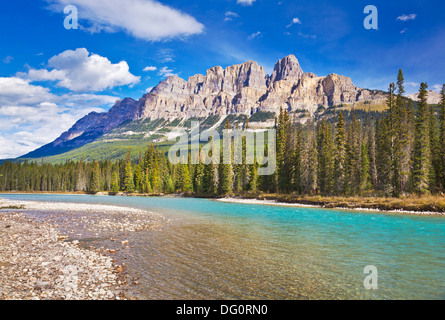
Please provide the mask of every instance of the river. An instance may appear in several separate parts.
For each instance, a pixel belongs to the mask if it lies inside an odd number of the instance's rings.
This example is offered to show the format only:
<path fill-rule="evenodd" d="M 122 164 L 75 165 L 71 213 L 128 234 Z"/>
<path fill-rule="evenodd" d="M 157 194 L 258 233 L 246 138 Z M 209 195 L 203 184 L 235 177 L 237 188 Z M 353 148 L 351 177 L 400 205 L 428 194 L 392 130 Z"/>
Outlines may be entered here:
<path fill-rule="evenodd" d="M 232 203 L 222 202 L 206 199 L 158 197 L 125 197 L 74 195 L 14 194 L 0 194 L 0 198 L 15 200 L 61 202 L 115 205 L 142 209 L 161 214 L 168 221 L 156 230 L 143 230 L 126 235 L 131 245 L 117 253 L 119 258 L 124 260 L 130 276 L 137 278 L 139 283 L 133 293 L 140 299 L 445 299 L 445 217 L 298 207 Z M 370 265 L 377 267 L 377 289 L 366 289 L 364 268 Z M 79 237 L 79 241 L 97 246 L 111 247 L 110 235 L 98 235 L 94 237 Z M 42 218 L 45 213 L 30 213 Z"/>

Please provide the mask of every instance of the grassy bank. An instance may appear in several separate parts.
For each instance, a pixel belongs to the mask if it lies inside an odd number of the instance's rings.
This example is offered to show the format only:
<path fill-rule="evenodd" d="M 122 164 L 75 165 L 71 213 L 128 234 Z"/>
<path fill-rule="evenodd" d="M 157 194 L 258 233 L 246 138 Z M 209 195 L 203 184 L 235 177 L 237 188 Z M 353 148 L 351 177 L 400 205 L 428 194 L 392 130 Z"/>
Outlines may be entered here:
<path fill-rule="evenodd" d="M 266 200 L 271 200 L 279 202 L 319 206 L 325 208 L 341 208 L 354 209 L 359 208 L 376 210 L 391 211 L 398 210 L 418 212 L 430 212 L 445 213 L 445 196 L 424 196 L 420 197 L 414 196 L 410 196 L 398 198 L 386 197 L 352 197 L 330 196 L 322 196 L 318 195 L 312 196 L 308 195 L 302 196 L 298 195 L 280 194 L 246 194 L 239 198 L 249 199 Z"/>

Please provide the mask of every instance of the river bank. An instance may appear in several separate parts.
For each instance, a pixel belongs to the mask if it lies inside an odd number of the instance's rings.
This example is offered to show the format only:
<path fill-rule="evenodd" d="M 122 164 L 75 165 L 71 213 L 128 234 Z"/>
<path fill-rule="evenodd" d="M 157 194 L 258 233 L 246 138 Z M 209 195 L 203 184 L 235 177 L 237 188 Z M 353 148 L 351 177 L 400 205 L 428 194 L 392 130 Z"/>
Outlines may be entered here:
<path fill-rule="evenodd" d="M 237 194 L 233 194 L 225 196 L 214 196 L 198 195 L 190 193 L 186 194 L 164 194 L 160 193 L 150 194 L 131 193 L 121 192 L 117 193 L 105 192 L 99 192 L 94 195 L 105 196 L 113 196 L 168 197 L 181 197 L 204 198 L 214 199 L 220 201 L 258 204 L 281 205 L 308 206 L 320 208 L 358 210 L 362 211 L 370 210 L 374 211 L 398 213 L 445 215 L 445 196 L 441 196 L 425 195 L 420 197 L 412 195 L 399 198 L 387 197 L 361 197 L 355 196 L 351 197 L 310 195 L 282 194 L 251 193 Z M 79 195 L 91 195 L 91 193 L 81 192 L 3 192 L 6 194 L 59 194 L 66 195 L 70 194 Z"/>
<path fill-rule="evenodd" d="M 132 298 L 128 292 L 128 282 L 124 263 L 116 261 L 114 254 L 121 249 L 129 246 L 129 242 L 118 238 L 133 232 L 157 226 L 156 215 L 137 209 L 114 206 L 70 203 L 0 200 L 0 299 L 27 300 L 51 299 L 58 300 L 115 300 Z M 91 245 L 91 239 L 109 237 L 114 245 L 97 248 Z M 94 219 L 100 212 L 101 218 Z"/>
<path fill-rule="evenodd" d="M 340 209 L 364 211 L 375 211 L 396 213 L 409 214 L 436 215 L 445 215 L 445 197 L 434 196 L 395 198 L 371 197 L 334 197 L 312 196 L 282 195 L 272 194 L 263 194 L 259 195 L 244 195 L 239 197 L 235 196 L 215 199 L 219 201 L 252 204 L 279 205 L 333 209 Z"/>

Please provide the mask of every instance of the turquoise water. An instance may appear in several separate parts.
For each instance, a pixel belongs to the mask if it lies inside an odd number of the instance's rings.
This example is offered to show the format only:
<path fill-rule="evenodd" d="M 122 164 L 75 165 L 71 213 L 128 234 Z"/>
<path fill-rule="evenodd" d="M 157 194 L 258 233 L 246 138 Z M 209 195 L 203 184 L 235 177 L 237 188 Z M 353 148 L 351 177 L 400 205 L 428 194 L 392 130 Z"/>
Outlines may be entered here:
<path fill-rule="evenodd" d="M 126 254 L 128 269 L 140 278 L 138 292 L 140 298 L 153 299 L 423 299 L 445 299 L 445 216 L 427 216 L 279 206 L 227 203 L 204 199 L 153 197 L 121 197 L 70 195 L 37 195 L 1 194 L 0 198 L 21 200 L 71 202 L 117 205 L 145 209 L 165 216 L 172 221 L 156 231 L 142 231 L 132 236 L 131 243 L 135 244 Z M 374 265 L 378 271 L 378 289 L 365 290 L 363 283 L 366 276 L 363 269 L 368 265 Z"/>

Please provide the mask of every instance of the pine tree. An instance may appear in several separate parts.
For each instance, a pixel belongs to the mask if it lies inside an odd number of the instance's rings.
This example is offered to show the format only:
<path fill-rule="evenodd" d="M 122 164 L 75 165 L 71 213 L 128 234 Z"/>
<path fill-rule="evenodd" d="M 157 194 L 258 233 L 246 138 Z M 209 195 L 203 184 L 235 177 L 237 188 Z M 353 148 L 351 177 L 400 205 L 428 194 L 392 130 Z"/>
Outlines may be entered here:
<path fill-rule="evenodd" d="M 340 110 L 338 117 L 337 128 L 337 132 L 335 141 L 334 162 L 334 174 L 335 186 L 334 184 L 335 194 L 339 195 L 343 193 L 345 189 L 346 180 L 346 131 L 344 125 L 344 117 L 342 112 Z"/>
<path fill-rule="evenodd" d="M 425 83 L 421 83 L 418 97 L 419 101 L 418 109 L 416 114 L 415 123 L 415 128 L 414 141 L 412 177 L 413 183 L 413 190 L 419 194 L 419 195 L 424 194 L 429 192 L 430 166 L 431 168 L 429 129 L 429 123 L 427 97 L 428 93 L 427 91 L 428 85 Z"/>
<path fill-rule="evenodd" d="M 401 193 L 405 193 L 410 171 L 410 156 L 412 152 L 412 104 L 407 104 L 406 100 L 403 96 L 405 92 L 404 87 L 404 78 L 402 70 L 400 68 L 397 80 L 397 92 L 396 103 L 398 114 L 398 118 L 396 136 L 397 140 L 395 152 L 395 160 L 399 162 L 395 164 L 397 172 L 395 174 L 394 183 L 395 195 L 399 195 Z"/>
<path fill-rule="evenodd" d="M 439 140 L 438 145 L 440 146 L 439 155 L 439 173 L 440 171 L 439 180 L 440 186 L 442 191 L 444 191 L 445 189 L 445 84 L 443 84 L 441 92 L 440 114 L 440 118 L 439 125 L 440 125 Z"/>
<path fill-rule="evenodd" d="M 290 119 L 287 110 L 280 109 L 280 114 L 277 133 L 277 175 L 278 191 L 285 193 L 291 191 L 292 181 L 292 176 L 288 173 L 292 172 L 293 161 L 292 156 L 293 153 L 292 146 L 290 139 L 290 134 L 291 128 Z"/>
<path fill-rule="evenodd" d="M 361 148 L 361 153 L 360 184 L 360 191 L 362 192 L 370 189 L 370 176 L 369 171 L 370 165 L 369 154 L 367 145 L 363 142 Z"/>
<path fill-rule="evenodd" d="M 225 151 L 221 152 L 220 158 L 221 158 L 220 162 L 220 166 L 219 170 L 220 174 L 220 185 L 221 193 L 224 194 L 229 194 L 232 192 L 233 188 L 233 169 L 231 161 L 230 162 L 225 164 L 224 161 L 223 153 L 226 152 L 226 153 L 230 153 L 230 159 L 232 156 L 232 150 L 223 150 Z M 228 119 L 227 119 L 225 127 L 225 129 L 230 129 L 230 124 Z"/>
<path fill-rule="evenodd" d="M 120 190 L 118 178 L 118 174 L 117 176 L 116 171 L 113 171 L 112 178 L 112 182 L 111 191 L 114 193 L 118 193 Z"/>
<path fill-rule="evenodd" d="M 321 193 L 326 195 L 331 193 L 334 185 L 333 180 L 333 169 L 334 165 L 332 152 L 333 152 L 332 140 L 329 128 L 324 118 L 318 128 L 318 180 L 319 188 Z"/>
<path fill-rule="evenodd" d="M 191 181 L 190 176 L 189 169 L 187 164 L 183 164 L 183 173 L 182 188 L 182 192 L 187 192 L 192 191 L 191 185 Z"/>
<path fill-rule="evenodd" d="M 101 175 L 99 162 L 95 161 L 93 165 L 91 176 L 90 185 L 90 192 L 95 193 L 99 192 L 101 188 L 100 187 L 100 177 Z"/>
<path fill-rule="evenodd" d="M 127 192 L 134 192 L 134 179 L 132 165 L 130 156 L 127 156 L 127 159 L 125 167 L 124 189 Z"/>
<path fill-rule="evenodd" d="M 345 190 L 346 194 L 354 195 L 359 193 L 360 185 L 360 167 L 361 145 L 361 136 L 359 123 L 356 118 L 355 114 L 354 114 L 351 122 L 349 123 L 347 133 L 346 158 L 346 181 Z"/>
<path fill-rule="evenodd" d="M 137 164 L 136 167 L 134 174 L 134 182 L 135 190 L 141 192 L 142 192 L 142 172 L 141 165 L 139 164 Z"/>
<path fill-rule="evenodd" d="M 292 174 L 293 176 L 293 191 L 297 192 L 298 194 L 302 194 L 304 189 L 303 180 L 303 155 L 304 151 L 303 136 L 303 132 L 302 125 L 299 123 L 296 133 L 295 141 L 294 162 Z"/>
<path fill-rule="evenodd" d="M 437 184 L 440 179 L 439 177 L 441 173 L 440 172 L 440 147 L 438 143 L 437 125 L 436 118 L 433 107 L 430 105 L 429 112 L 429 138 L 431 161 L 431 165 L 429 178 L 430 190 L 435 193 L 438 189 L 438 185 Z"/>

